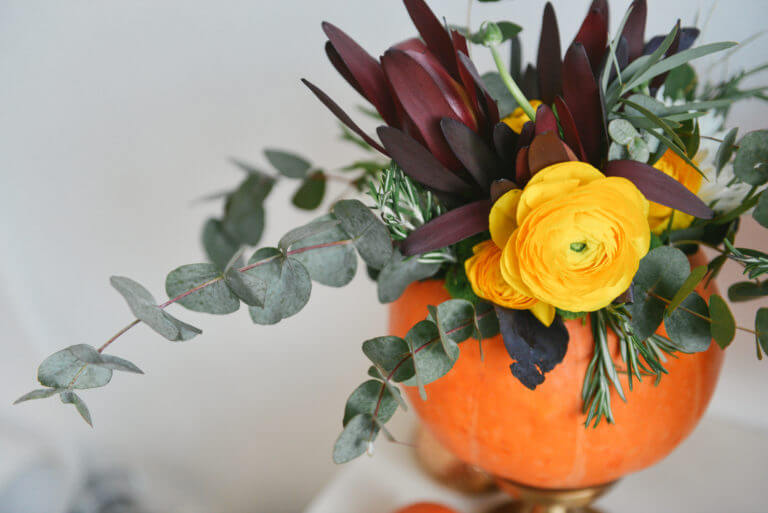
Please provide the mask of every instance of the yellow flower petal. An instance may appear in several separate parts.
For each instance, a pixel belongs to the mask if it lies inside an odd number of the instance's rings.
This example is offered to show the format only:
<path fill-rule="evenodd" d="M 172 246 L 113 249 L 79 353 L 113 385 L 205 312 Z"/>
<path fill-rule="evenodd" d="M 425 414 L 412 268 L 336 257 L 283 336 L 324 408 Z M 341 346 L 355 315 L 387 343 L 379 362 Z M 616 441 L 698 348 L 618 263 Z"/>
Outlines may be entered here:
<path fill-rule="evenodd" d="M 686 162 L 673 151 L 668 149 L 653 166 L 675 179 L 695 194 L 699 191 L 702 181 L 702 176 L 697 170 Z M 660 234 L 668 228 L 675 230 L 687 228 L 692 222 L 695 217 L 651 201 L 649 215 L 649 222 L 654 233 Z"/>
<path fill-rule="evenodd" d="M 501 120 L 510 127 L 517 134 L 521 133 L 522 129 L 526 122 L 531 120 L 521 107 L 517 107 L 511 114 Z M 542 103 L 542 102 L 534 99 L 529 101 L 535 112 Z"/>
<path fill-rule="evenodd" d="M 533 305 L 530 309 L 531 313 L 543 324 L 548 327 L 552 324 L 557 310 L 553 306 L 540 301 Z"/>
<path fill-rule="evenodd" d="M 496 245 L 500 248 L 504 247 L 509 237 L 517 226 L 516 217 L 516 213 L 522 190 L 520 189 L 514 189 L 507 192 L 503 195 L 493 204 L 489 217 L 489 226 L 491 238 Z"/>
<path fill-rule="evenodd" d="M 503 279 L 500 266 L 501 250 L 489 239 L 473 247 L 474 255 L 465 261 L 465 271 L 473 290 L 477 296 L 501 306 L 514 309 L 527 309 L 536 304 L 537 300 L 520 292 Z"/>

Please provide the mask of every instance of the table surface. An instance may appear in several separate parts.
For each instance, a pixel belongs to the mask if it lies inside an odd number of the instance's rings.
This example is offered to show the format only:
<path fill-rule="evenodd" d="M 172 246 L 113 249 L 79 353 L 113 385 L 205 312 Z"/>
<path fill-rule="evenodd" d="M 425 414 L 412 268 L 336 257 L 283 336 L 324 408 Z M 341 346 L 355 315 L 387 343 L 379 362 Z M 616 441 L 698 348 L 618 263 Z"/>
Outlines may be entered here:
<path fill-rule="evenodd" d="M 596 504 L 606 513 L 645 513 L 649 512 L 702 513 L 721 513 L 727 511 L 746 513 L 766 512 L 763 490 L 768 471 L 768 431 L 761 430 L 715 419 L 705 419 L 693 434 L 666 459 L 658 465 L 627 477 Z M 461 513 L 483 513 L 506 499 L 501 494 L 495 493 L 480 497 L 470 497 L 454 492 L 431 479 L 420 470 L 410 449 L 381 442 L 373 459 L 364 457 L 344 466 L 303 513 L 390 513 L 399 507 L 412 502 L 435 501 L 455 508 Z"/>

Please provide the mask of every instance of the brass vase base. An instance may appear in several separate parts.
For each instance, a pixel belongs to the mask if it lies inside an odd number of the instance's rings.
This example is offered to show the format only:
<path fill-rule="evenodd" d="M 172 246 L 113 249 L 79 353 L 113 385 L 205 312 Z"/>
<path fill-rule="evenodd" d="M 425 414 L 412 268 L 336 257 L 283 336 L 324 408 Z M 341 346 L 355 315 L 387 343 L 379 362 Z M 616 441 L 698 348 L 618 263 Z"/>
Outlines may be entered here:
<path fill-rule="evenodd" d="M 559 490 L 535 488 L 500 479 L 496 482 L 502 490 L 516 498 L 513 502 L 500 505 L 488 513 L 600 513 L 600 510 L 594 508 L 590 505 L 610 489 L 615 483 L 580 489 L 569 489 Z"/>

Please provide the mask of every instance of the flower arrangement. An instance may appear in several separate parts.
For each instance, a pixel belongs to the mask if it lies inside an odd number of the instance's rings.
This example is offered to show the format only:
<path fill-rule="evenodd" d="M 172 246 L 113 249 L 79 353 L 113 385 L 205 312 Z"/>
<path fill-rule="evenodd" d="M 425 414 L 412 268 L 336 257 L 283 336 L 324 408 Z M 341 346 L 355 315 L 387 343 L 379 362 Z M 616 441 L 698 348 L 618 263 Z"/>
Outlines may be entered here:
<path fill-rule="evenodd" d="M 768 130 L 758 130 L 738 138 L 737 128 L 724 129 L 729 108 L 736 100 L 764 97 L 765 88 L 741 90 L 741 81 L 766 67 L 743 71 L 719 83 L 700 84 L 691 61 L 734 47 L 735 43 L 695 44 L 699 31 L 676 23 L 668 34 L 645 40 L 646 1 L 634 0 L 612 38 L 609 34 L 607 0 L 594 0 L 574 40 L 563 53 L 553 5 L 545 6 L 536 65 L 521 66 L 520 27 L 510 22 L 485 22 L 478 31 L 444 25 L 422 0 L 403 0 L 420 36 L 394 45 L 377 61 L 337 26 L 323 22 L 327 56 L 340 75 L 374 107 L 362 111 L 382 122 L 375 137 L 365 132 L 331 97 L 306 79 L 305 85 L 342 123 L 342 138 L 371 152 L 371 159 L 354 162 L 337 175 L 321 170 L 299 155 L 279 150 L 264 152 L 278 177 L 238 161 L 247 178 L 226 196 L 223 217 L 206 221 L 201 238 L 210 262 L 183 265 L 169 272 L 164 286 L 169 299 L 159 304 L 145 287 L 126 277 L 111 277 L 112 286 L 124 297 L 135 319 L 99 347 L 80 343 L 45 358 L 37 371 L 41 388 L 22 396 L 17 402 L 56 396 L 76 409 L 90 425 L 92 416 L 77 391 L 108 385 L 114 371 L 141 372 L 135 364 L 105 352 L 121 335 L 142 322 L 170 341 L 187 341 L 202 332 L 167 312 L 175 303 L 195 312 L 229 315 L 245 304 L 254 324 L 274 324 L 298 313 L 309 300 L 313 283 L 344 287 L 355 276 L 360 255 L 383 303 L 396 301 L 413 281 L 442 278 L 452 299 L 429 307 L 404 338 L 388 335 L 366 340 L 361 349 L 371 361 L 368 378 L 348 399 L 333 457 L 340 464 L 371 450 L 374 441 L 398 408 L 406 406 L 396 383 L 417 387 L 426 400 L 426 385 L 448 374 L 467 340 L 482 342 L 500 333 L 509 356 L 510 377 L 534 391 L 566 356 L 569 340 L 567 323 L 588 323 L 594 336 L 594 352 L 582 389 L 586 426 L 612 421 L 611 389 L 624 401 L 632 400 L 617 376 L 625 371 L 630 389 L 634 380 L 664 379 L 666 357 L 705 351 L 713 341 L 725 349 L 739 329 L 755 335 L 758 358 L 768 350 L 768 308 L 757 308 L 754 328 L 737 326 L 725 300 L 714 294 L 706 302 L 694 288 L 715 278 L 727 259 L 743 265 L 745 280 L 728 288 L 731 302 L 768 297 L 768 253 L 733 246 L 740 219 L 748 214 L 768 228 Z M 301 180 L 292 200 L 296 207 L 314 211 L 323 201 L 328 179 L 340 179 L 370 200 L 338 199 L 328 213 L 284 235 L 274 247 L 260 247 L 246 259 L 244 250 L 259 244 L 265 220 L 264 201 L 279 179 Z M 470 43 L 489 49 L 498 69 L 481 76 L 468 55 Z M 691 268 L 687 258 L 703 245 L 718 253 L 707 265 Z M 609 332 L 617 336 L 624 368 L 618 369 L 607 348 Z M 512 48 L 508 66 L 500 51 L 506 41 Z"/>

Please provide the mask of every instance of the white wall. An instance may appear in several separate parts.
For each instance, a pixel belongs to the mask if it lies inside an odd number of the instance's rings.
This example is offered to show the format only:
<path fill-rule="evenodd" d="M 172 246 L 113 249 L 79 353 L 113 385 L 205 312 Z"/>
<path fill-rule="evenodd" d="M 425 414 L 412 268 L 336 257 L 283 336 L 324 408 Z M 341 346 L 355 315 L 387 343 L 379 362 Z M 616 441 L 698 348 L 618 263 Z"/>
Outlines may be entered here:
<path fill-rule="evenodd" d="M 362 274 L 343 291 L 316 286 L 310 304 L 299 316 L 272 328 L 253 326 L 245 314 L 218 318 L 174 310 L 205 330 L 204 336 L 182 345 L 167 343 L 141 326 L 115 344 L 112 351 L 141 365 L 147 376 L 117 375 L 108 389 L 85 393 L 97 426 L 93 431 L 54 400 L 10 408 L 10 401 L 34 386 L 35 367 L 49 352 L 76 343 L 99 344 L 131 318 L 121 298 L 108 285 L 109 274 L 132 276 L 162 297 L 165 274 L 175 266 L 203 260 L 197 236 L 204 217 L 220 210 L 218 204 L 192 204 L 193 199 L 235 184 L 241 176 L 226 160 L 231 155 L 262 165 L 261 147 L 280 146 L 299 151 L 329 170 L 359 155 L 336 140 L 336 122 L 298 81 L 308 77 L 348 108 L 360 101 L 326 61 L 319 22 L 325 18 L 344 28 L 374 54 L 412 34 L 412 26 L 400 2 L 388 1 L 129 0 L 106 2 L 83 0 L 3 0 L 0 4 L 0 322 L 0 417 L 57 434 L 58 439 L 80 444 L 107 458 L 155 468 L 177 467 L 217 499 L 217 512 L 297 511 L 335 470 L 329 458 L 347 394 L 365 377 L 366 363 L 359 349 L 361 340 L 384 333 L 386 309 L 376 303 L 374 287 Z M 765 386 L 765 363 L 756 363 L 752 341 L 740 335 L 731 351 L 711 413 L 768 426 L 768 415 L 757 394 Z M 704 35 L 704 40 L 742 39 L 763 29 L 768 5 L 760 0 L 722 1 Z M 528 28 L 523 34 L 527 58 L 533 57 L 543 0 L 513 0 L 475 8 L 473 23 L 485 18 L 510 19 Z M 288 206 L 291 187 L 278 187 L 270 200 L 266 244 L 307 218 Z M 668 30 L 678 16 L 690 24 L 701 2 L 650 0 L 650 34 Z M 588 3 L 560 0 L 556 2 L 564 42 L 572 37 Z M 747 129 L 765 126 L 766 105 L 750 104 L 736 108 L 733 121 Z M 432 6 L 452 23 L 464 23 L 466 4 L 463 0 L 432 0 Z M 767 47 L 764 38 L 732 57 L 732 66 L 763 62 Z M 481 48 L 473 49 L 482 69 L 490 69 L 490 61 Z M 628 2 L 614 2 L 614 27 Z M 753 321 L 742 314 L 742 325 Z"/>

